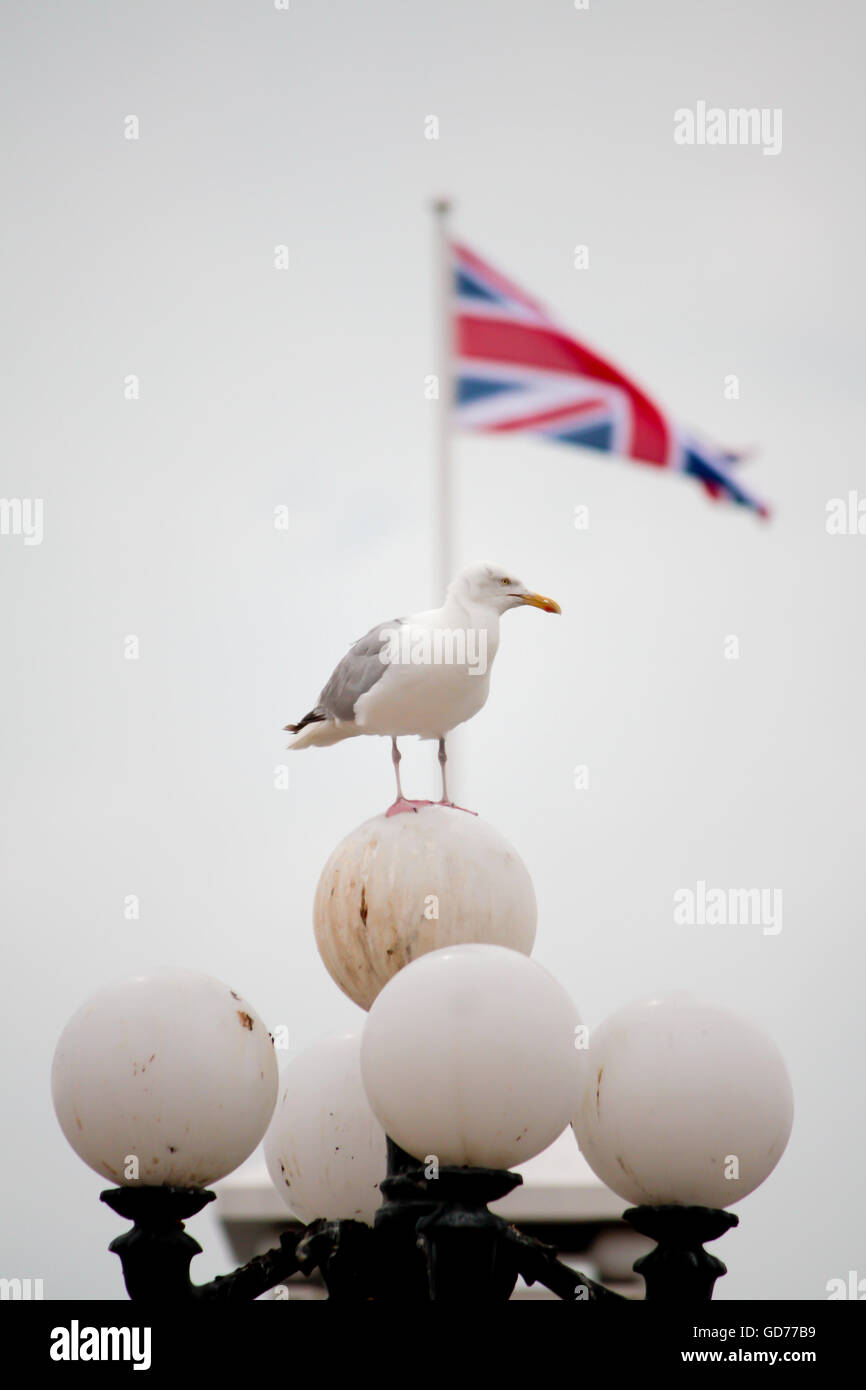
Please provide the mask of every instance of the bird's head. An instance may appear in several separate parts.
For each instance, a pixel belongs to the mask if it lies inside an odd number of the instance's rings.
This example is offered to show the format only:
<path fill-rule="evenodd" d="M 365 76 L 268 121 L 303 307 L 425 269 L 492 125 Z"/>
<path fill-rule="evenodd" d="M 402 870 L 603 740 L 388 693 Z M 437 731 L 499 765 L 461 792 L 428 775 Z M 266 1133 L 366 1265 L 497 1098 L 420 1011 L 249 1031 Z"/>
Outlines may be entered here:
<path fill-rule="evenodd" d="M 533 606 L 547 612 L 560 614 L 560 605 L 552 599 L 530 590 L 509 570 L 486 564 L 478 564 L 470 567 L 460 573 L 449 588 L 449 594 L 458 599 L 492 608 L 499 613 L 523 605 Z"/>

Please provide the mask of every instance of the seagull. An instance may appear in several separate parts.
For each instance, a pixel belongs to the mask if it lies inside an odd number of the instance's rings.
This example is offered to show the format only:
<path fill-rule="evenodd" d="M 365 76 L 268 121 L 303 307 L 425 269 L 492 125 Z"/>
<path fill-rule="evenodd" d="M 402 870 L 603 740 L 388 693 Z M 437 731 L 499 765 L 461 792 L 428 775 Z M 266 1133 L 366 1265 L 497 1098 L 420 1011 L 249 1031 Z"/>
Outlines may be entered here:
<path fill-rule="evenodd" d="M 499 645 L 499 617 L 508 610 L 525 604 L 556 615 L 562 611 L 556 601 L 530 590 L 510 572 L 484 563 L 466 568 L 450 583 L 443 606 L 378 624 L 355 643 L 337 665 L 314 706 L 298 723 L 284 726 L 294 737 L 288 748 L 294 752 L 312 746 L 326 746 L 356 735 L 390 736 L 397 795 L 386 816 L 413 811 L 432 802 L 407 800 L 402 792 L 398 738 L 412 735 L 437 742 L 443 792 L 439 805 L 460 809 L 447 796 L 445 735 L 480 712 L 488 697 L 491 667 Z"/>

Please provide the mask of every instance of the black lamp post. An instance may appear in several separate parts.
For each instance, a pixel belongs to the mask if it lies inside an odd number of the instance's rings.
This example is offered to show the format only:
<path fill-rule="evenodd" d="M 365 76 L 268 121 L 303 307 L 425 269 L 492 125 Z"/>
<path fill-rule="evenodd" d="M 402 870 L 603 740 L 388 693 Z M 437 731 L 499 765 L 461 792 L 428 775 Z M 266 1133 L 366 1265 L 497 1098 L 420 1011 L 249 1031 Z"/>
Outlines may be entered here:
<path fill-rule="evenodd" d="M 540 1282 L 562 1301 L 625 1300 L 560 1261 L 554 1248 L 535 1239 L 488 1210 L 488 1203 L 504 1196 L 522 1181 L 521 1175 L 506 1170 L 443 1167 L 436 1178 L 425 1177 L 425 1167 L 388 1140 L 388 1175 L 381 1184 L 384 1200 L 372 1226 L 353 1220 L 316 1220 L 300 1233 L 284 1233 L 277 1248 L 257 1257 L 230 1274 L 198 1286 L 190 1281 L 189 1264 L 201 1248 L 182 1225 L 216 1197 L 213 1192 L 190 1187 L 121 1187 L 102 1192 L 101 1198 L 119 1215 L 134 1222 L 132 1230 L 116 1238 L 109 1248 L 121 1258 L 127 1291 L 133 1302 L 171 1304 L 194 1300 L 250 1301 L 299 1272 L 308 1276 L 319 1269 L 332 1301 L 419 1303 L 437 1301 L 494 1303 L 509 1300 L 519 1275 L 529 1284 Z M 725 1265 L 703 1250 L 703 1244 L 737 1224 L 737 1216 L 712 1208 L 666 1206 L 630 1208 L 624 1215 L 634 1229 L 657 1240 L 657 1248 L 634 1263 L 645 1279 L 647 1300 L 680 1304 L 708 1301 Z"/>

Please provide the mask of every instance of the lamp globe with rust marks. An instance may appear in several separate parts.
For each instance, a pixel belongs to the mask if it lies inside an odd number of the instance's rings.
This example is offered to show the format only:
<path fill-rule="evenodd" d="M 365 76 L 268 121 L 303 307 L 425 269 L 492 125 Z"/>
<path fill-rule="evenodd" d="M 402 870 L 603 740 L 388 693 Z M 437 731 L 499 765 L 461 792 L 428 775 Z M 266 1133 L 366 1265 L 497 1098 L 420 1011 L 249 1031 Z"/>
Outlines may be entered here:
<path fill-rule="evenodd" d="M 456 810 L 436 805 L 422 808 L 416 815 L 376 816 L 348 834 L 334 850 L 320 875 L 314 902 L 314 928 L 319 953 L 332 978 L 353 1001 L 367 1010 L 390 979 L 407 964 L 437 949 L 474 942 L 502 946 L 529 955 L 535 941 L 537 910 L 532 880 L 519 854 L 498 830 L 480 818 L 467 816 Z"/>
<path fill-rule="evenodd" d="M 360 1033 L 349 1033 L 322 1039 L 288 1063 L 281 1074 L 279 1100 L 263 1146 L 271 1181 L 297 1220 L 308 1223 L 318 1219 L 359 1221 L 371 1225 L 382 1200 L 379 1185 L 386 1173 L 386 1136 L 370 1107 L 362 1084 L 359 1055 Z"/>
<path fill-rule="evenodd" d="M 207 975 L 185 970 L 170 970 L 128 979 L 101 989 L 83 1004 L 66 1025 L 57 1044 L 52 1070 L 52 1094 L 58 1121 L 69 1143 L 86 1164 L 118 1185 L 202 1188 L 233 1171 L 253 1152 L 267 1129 L 277 1097 L 278 1072 L 272 1039 L 255 1010 L 235 989 Z"/>

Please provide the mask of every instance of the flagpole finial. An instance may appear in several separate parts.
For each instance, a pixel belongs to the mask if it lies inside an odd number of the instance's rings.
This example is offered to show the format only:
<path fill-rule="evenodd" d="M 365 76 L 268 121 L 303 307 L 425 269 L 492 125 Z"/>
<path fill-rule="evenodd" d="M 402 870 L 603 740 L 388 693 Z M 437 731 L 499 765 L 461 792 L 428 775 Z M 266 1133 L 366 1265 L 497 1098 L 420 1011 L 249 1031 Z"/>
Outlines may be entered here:
<path fill-rule="evenodd" d="M 440 216 L 445 216 L 452 210 L 453 204 L 451 198 L 444 196 L 437 196 L 432 201 L 432 206 L 435 213 Z"/>

